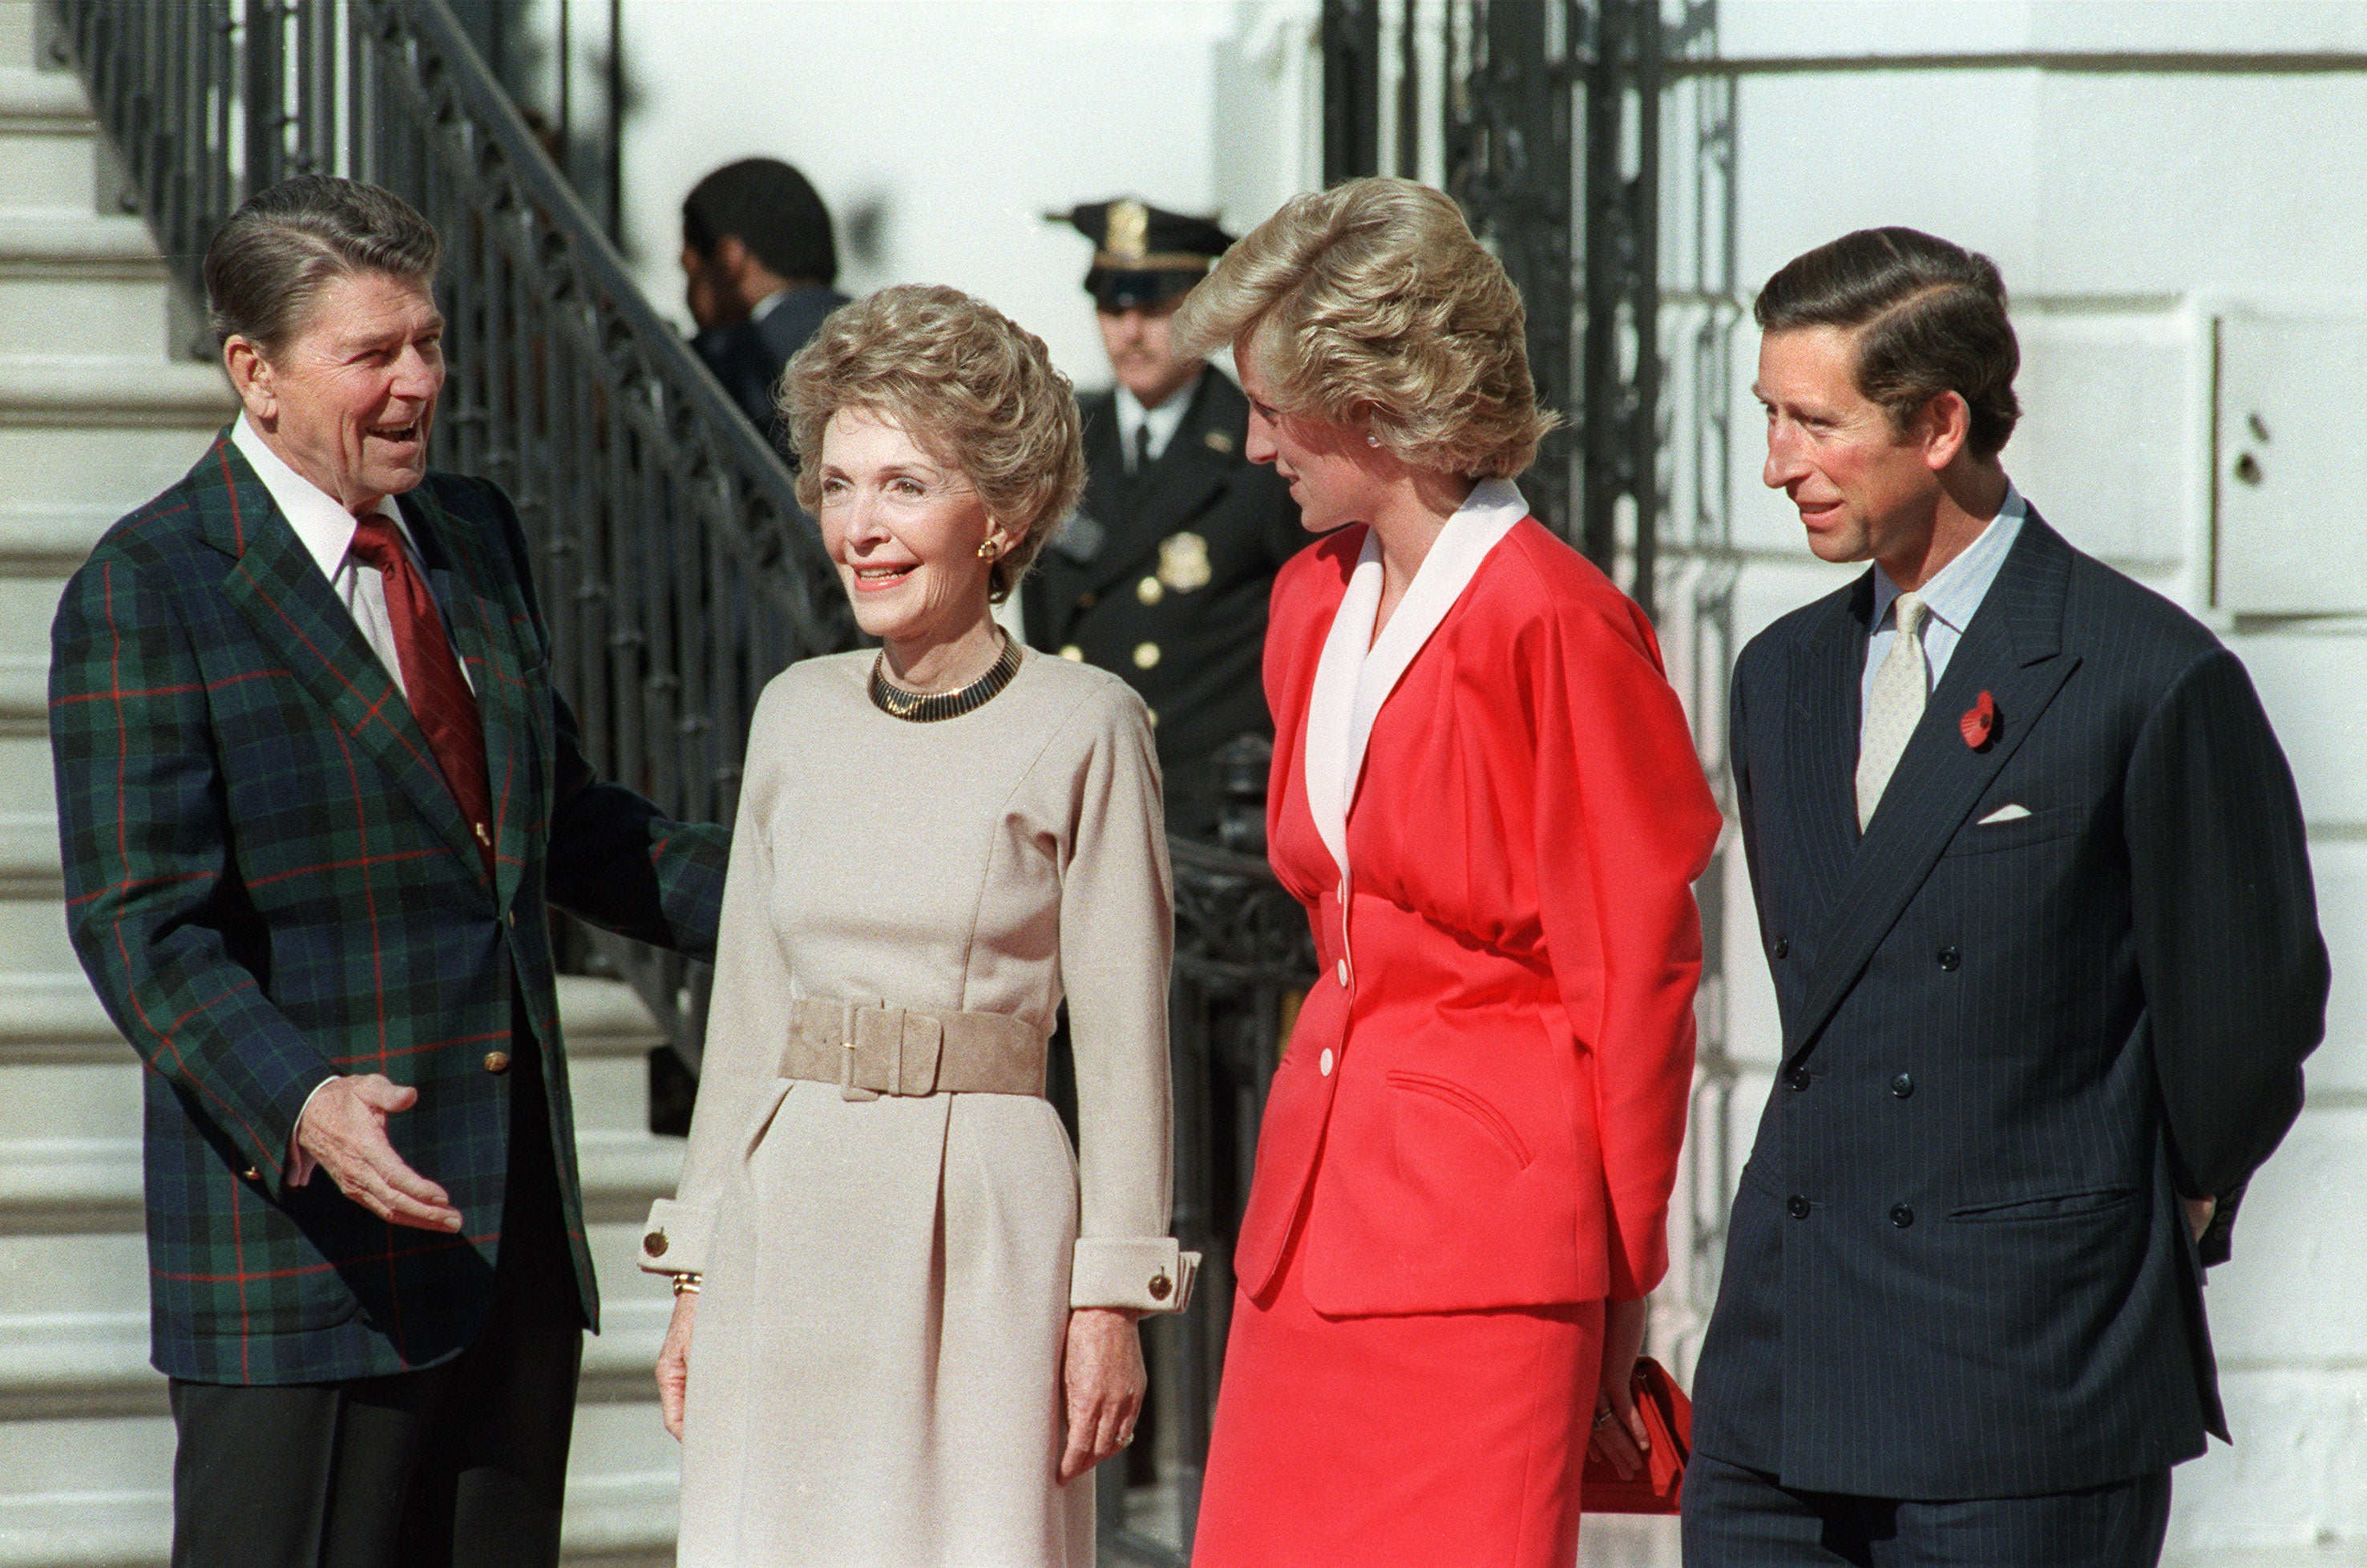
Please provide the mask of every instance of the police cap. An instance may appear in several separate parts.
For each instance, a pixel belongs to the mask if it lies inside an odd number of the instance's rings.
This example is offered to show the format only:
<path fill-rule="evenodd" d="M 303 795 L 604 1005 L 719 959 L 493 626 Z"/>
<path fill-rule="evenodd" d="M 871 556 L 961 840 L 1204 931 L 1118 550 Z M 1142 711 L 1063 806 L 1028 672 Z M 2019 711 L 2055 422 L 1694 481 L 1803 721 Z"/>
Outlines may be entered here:
<path fill-rule="evenodd" d="M 1093 244 L 1096 251 L 1083 285 L 1102 311 L 1113 312 L 1162 302 L 1187 292 L 1232 243 L 1232 237 L 1210 220 L 1169 212 L 1128 197 L 1080 205 L 1066 213 L 1047 213 L 1049 221 L 1069 222 Z"/>

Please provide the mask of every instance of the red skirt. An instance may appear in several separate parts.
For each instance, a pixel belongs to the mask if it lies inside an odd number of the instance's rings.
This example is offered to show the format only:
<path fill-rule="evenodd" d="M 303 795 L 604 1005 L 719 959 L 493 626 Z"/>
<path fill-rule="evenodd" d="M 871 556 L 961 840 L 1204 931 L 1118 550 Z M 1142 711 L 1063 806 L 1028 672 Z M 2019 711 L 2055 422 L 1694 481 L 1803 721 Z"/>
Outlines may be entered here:
<path fill-rule="evenodd" d="M 1266 1302 L 1237 1291 L 1192 1559 L 1198 1568 L 1567 1568 L 1576 1562 L 1583 1472 L 1602 1358 L 1603 1303 L 1451 1313 L 1328 1318 L 1313 1311 L 1301 1290 L 1302 1246 L 1295 1234 Z"/>

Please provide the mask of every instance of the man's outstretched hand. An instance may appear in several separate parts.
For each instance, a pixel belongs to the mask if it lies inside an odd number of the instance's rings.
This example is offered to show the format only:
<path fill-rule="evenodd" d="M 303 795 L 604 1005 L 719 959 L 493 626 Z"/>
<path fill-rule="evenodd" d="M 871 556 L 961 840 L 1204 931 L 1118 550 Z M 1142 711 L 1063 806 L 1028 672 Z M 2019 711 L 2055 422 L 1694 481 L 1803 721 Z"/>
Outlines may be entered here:
<path fill-rule="evenodd" d="M 411 1168 L 395 1151 L 385 1131 L 387 1117 L 412 1108 L 418 1097 L 417 1090 L 376 1074 L 334 1078 L 315 1092 L 302 1113 L 296 1133 L 299 1146 L 319 1163 L 345 1195 L 391 1223 L 426 1230 L 458 1232 L 462 1221 L 445 1189 Z"/>

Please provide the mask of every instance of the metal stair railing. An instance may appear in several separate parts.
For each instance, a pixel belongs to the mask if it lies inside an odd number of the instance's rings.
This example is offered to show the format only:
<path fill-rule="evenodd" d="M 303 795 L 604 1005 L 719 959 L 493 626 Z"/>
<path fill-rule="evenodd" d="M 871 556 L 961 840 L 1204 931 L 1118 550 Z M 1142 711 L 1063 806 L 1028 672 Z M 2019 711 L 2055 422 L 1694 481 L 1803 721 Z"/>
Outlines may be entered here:
<path fill-rule="evenodd" d="M 392 188 L 420 210 L 446 243 L 438 290 L 450 373 L 431 452 L 436 466 L 496 481 L 515 503 L 529 540 L 554 646 L 554 681 L 574 706 L 592 765 L 685 820 L 731 821 L 749 716 L 766 680 L 795 659 L 855 644 L 853 620 L 813 524 L 797 506 L 790 472 L 640 289 L 439 0 L 48 0 L 56 28 L 124 166 L 125 195 L 152 226 L 186 301 L 201 301 L 205 245 L 244 196 L 301 171 L 339 174 Z M 693 1071 L 698 1063 L 705 967 L 604 935 L 599 945 L 650 1006 Z"/>

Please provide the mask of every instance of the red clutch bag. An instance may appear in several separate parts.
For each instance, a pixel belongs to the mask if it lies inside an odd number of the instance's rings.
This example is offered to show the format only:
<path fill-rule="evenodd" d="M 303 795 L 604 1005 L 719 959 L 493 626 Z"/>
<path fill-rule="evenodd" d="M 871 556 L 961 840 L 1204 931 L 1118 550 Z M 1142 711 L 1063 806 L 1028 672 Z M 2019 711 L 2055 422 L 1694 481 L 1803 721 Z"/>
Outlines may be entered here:
<path fill-rule="evenodd" d="M 1662 1515 L 1678 1514 L 1683 1469 L 1690 1453 L 1691 1402 L 1665 1368 L 1653 1358 L 1643 1358 L 1636 1364 L 1633 1398 L 1651 1441 L 1644 1472 L 1624 1480 L 1608 1460 L 1591 1449 L 1582 1479 L 1582 1508 L 1588 1512 Z"/>

